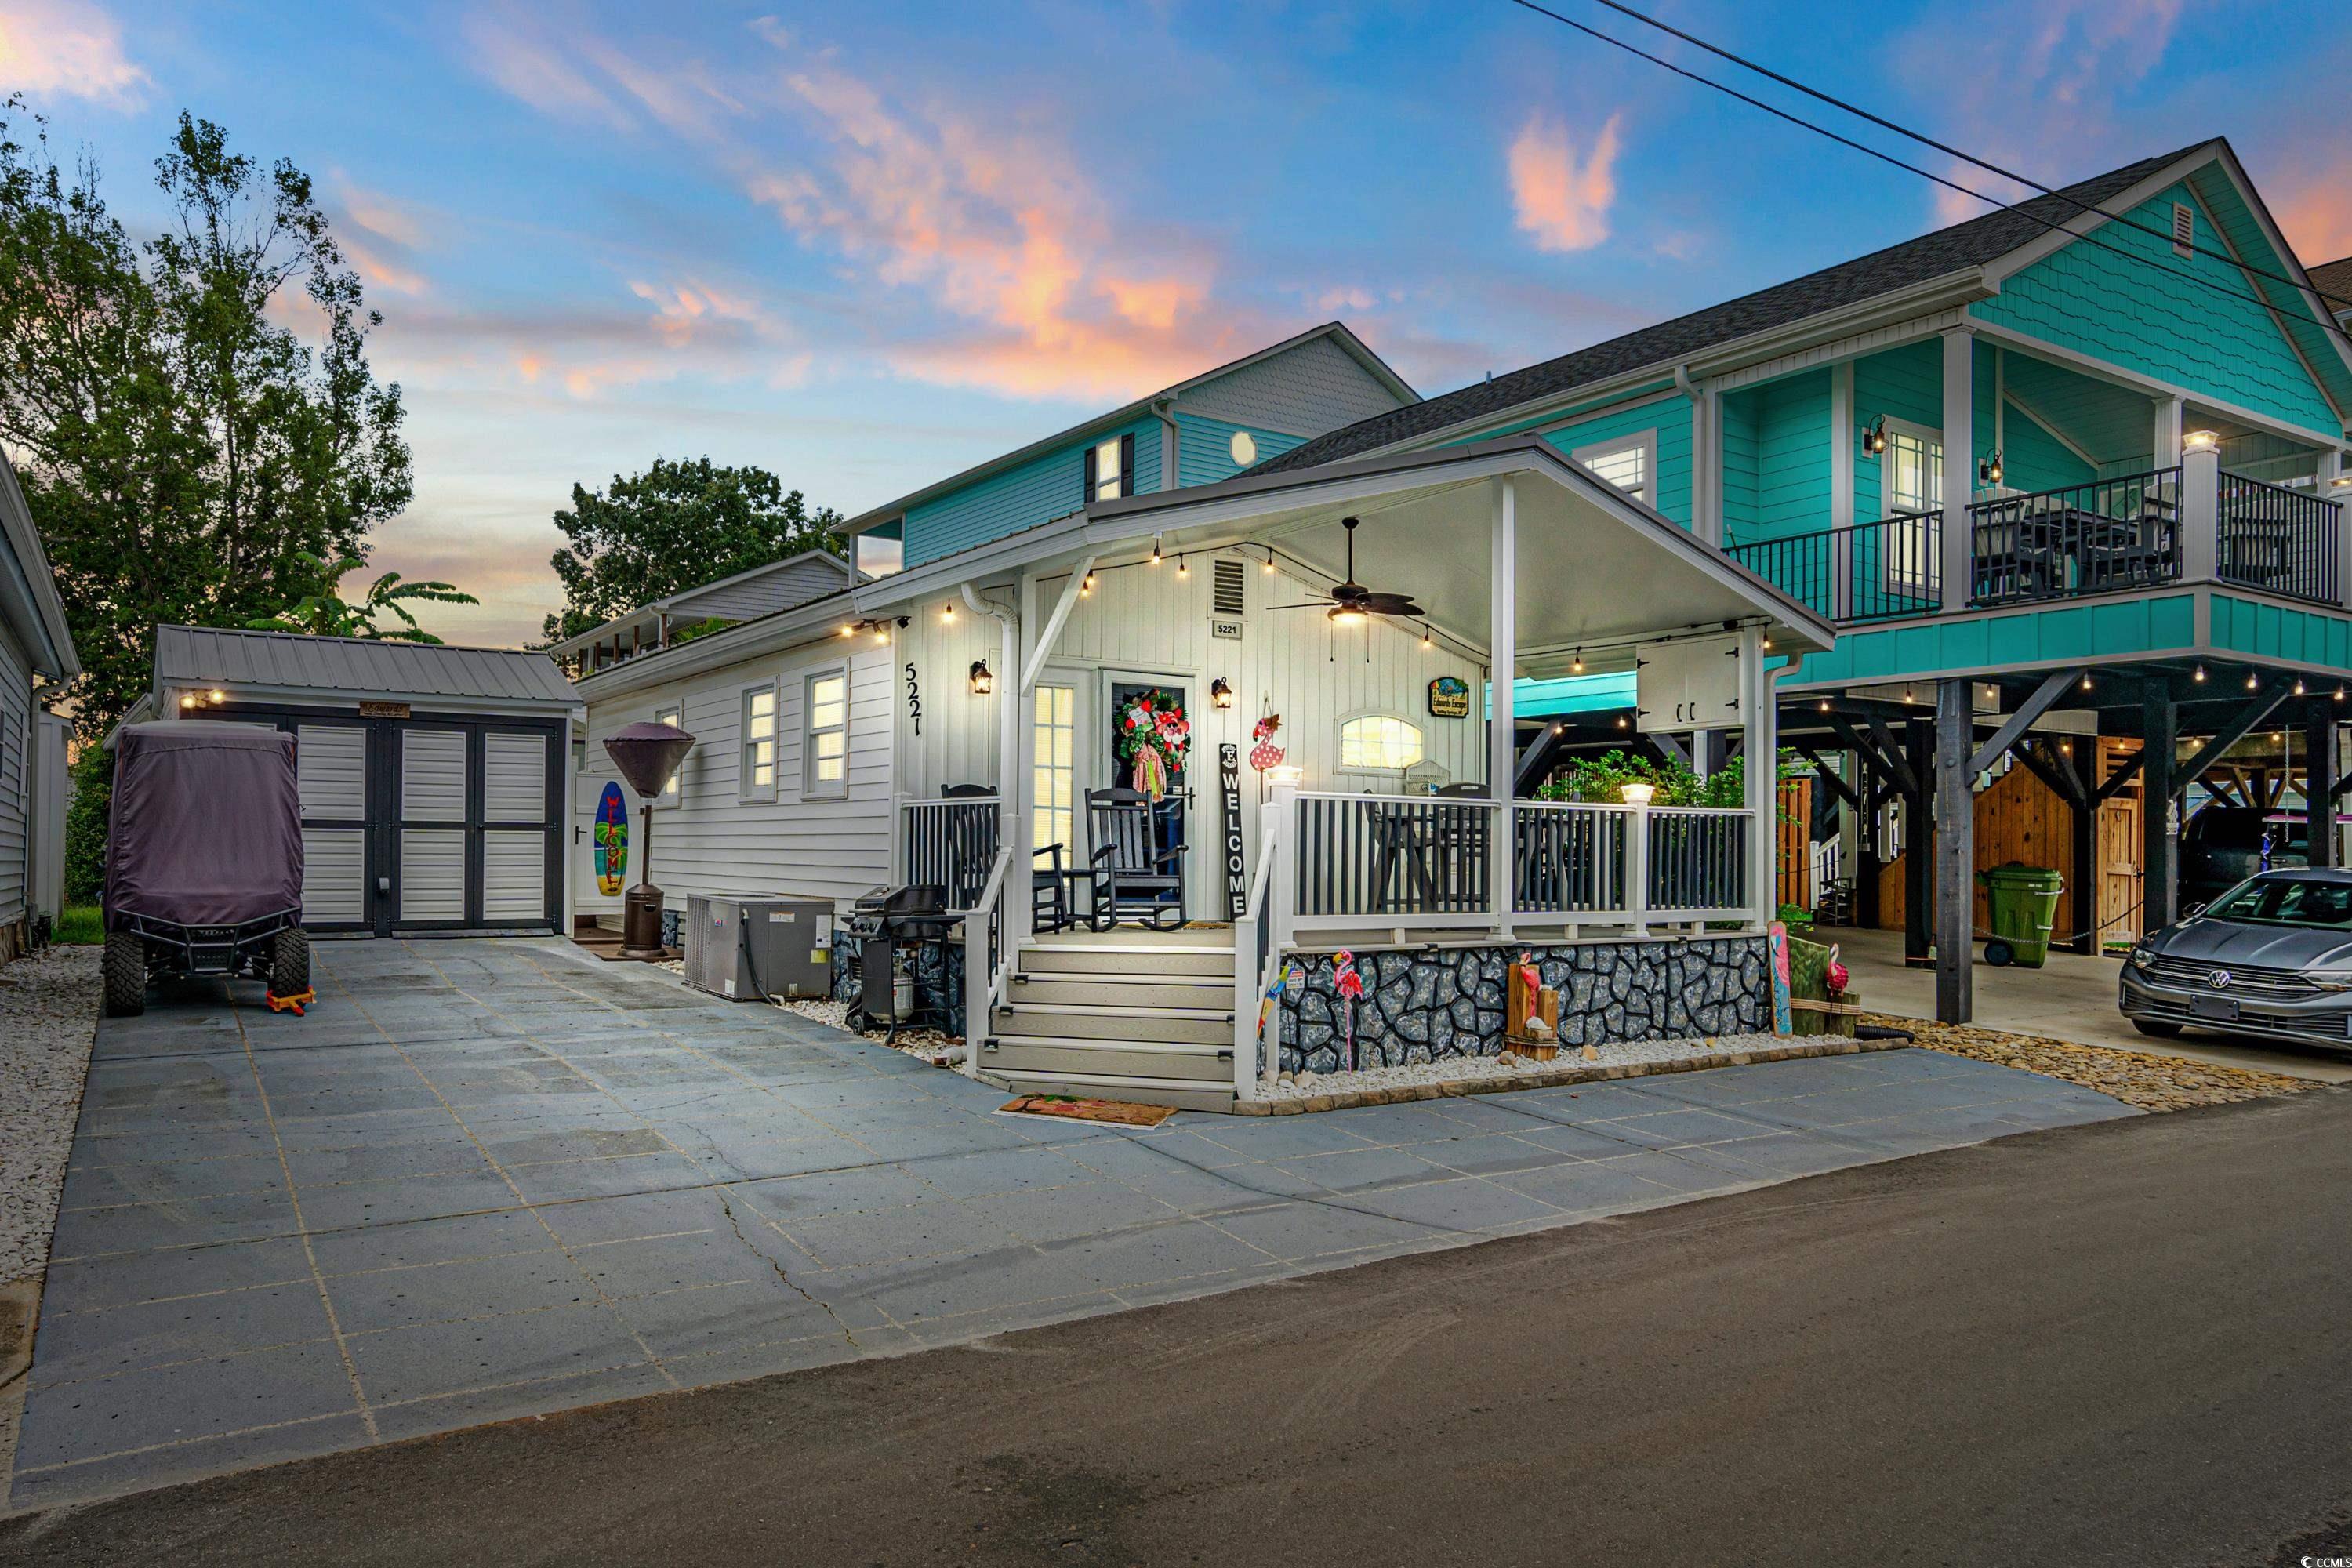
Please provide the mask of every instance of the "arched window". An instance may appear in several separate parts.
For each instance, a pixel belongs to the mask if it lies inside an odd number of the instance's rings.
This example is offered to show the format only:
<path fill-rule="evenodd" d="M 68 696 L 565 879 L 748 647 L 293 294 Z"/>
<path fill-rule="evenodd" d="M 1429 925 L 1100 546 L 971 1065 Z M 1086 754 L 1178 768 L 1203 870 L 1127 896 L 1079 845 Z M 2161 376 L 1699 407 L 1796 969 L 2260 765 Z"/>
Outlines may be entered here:
<path fill-rule="evenodd" d="M 1393 715 L 1374 713 L 1348 718 L 1339 726 L 1339 770 L 1344 772 L 1377 772 L 1402 770 L 1422 762 L 1424 752 L 1423 731 L 1412 722 Z"/>

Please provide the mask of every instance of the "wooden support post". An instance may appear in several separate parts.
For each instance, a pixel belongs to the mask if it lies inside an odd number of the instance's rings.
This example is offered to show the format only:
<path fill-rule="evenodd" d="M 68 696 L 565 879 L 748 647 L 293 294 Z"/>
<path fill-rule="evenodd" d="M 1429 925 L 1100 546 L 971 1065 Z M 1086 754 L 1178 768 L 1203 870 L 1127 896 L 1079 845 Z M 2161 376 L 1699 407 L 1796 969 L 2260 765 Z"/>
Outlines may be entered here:
<path fill-rule="evenodd" d="M 1854 902 L 1853 918 L 1857 928 L 1877 929 L 1881 917 L 1880 882 L 1881 875 L 1882 813 L 1881 784 L 1875 771 L 1858 750 L 1848 753 L 1853 759 L 1859 802 L 1854 876 Z"/>
<path fill-rule="evenodd" d="M 2309 866 L 2333 868 L 2340 859 L 2334 806 L 2336 754 L 2336 727 L 2333 700 L 2315 696 L 2305 700 L 2304 716 L 2305 735 L 2306 777 L 2304 793 L 2308 813 Z"/>
<path fill-rule="evenodd" d="M 2178 710 L 2172 695 L 2161 683 L 2150 681 L 2143 693 L 2143 782 L 2142 930 L 2151 933 L 2176 921 L 2179 905 L 2178 873 L 2179 807 L 2176 767 L 2178 761 Z"/>
<path fill-rule="evenodd" d="M 1974 745 L 1971 684 L 1965 679 L 1944 679 L 1937 683 L 1936 731 L 1935 926 L 1937 1020 L 1950 1025 L 1971 1022 L 1975 851 L 1972 777 L 1969 763 Z"/>
<path fill-rule="evenodd" d="M 1927 967 L 1933 937 L 1932 901 L 1935 832 L 1932 774 L 1936 725 L 1929 720 L 1908 720 L 1905 727 L 1909 774 L 1914 787 L 1905 797 L 1906 932 L 1905 955 L 1906 965 Z"/>

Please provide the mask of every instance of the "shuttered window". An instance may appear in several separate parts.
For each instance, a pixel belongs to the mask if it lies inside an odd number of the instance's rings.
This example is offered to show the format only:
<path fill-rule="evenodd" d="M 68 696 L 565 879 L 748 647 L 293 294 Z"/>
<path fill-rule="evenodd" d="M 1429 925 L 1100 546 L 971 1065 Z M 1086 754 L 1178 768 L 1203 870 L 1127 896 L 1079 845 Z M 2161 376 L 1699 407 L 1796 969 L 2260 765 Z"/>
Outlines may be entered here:
<path fill-rule="evenodd" d="M 1084 500 L 1088 502 L 1118 499 L 1134 495 L 1134 438 L 1131 433 L 1098 442 L 1086 449 L 1084 457 Z"/>

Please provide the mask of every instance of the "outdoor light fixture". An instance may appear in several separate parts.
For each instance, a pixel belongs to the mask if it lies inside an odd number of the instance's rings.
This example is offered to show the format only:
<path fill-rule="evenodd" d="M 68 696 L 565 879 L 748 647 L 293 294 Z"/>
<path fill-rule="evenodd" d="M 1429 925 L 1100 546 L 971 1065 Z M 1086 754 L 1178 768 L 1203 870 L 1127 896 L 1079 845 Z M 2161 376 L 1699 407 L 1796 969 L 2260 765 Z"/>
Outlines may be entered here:
<path fill-rule="evenodd" d="M 1080 592 L 1082 597 L 1089 596 L 1095 584 L 1096 578 L 1094 572 L 1088 571 L 1082 584 Z"/>
<path fill-rule="evenodd" d="M 1635 806 L 1646 806 L 1652 803 L 1655 791 L 1654 784 L 1644 782 L 1630 782 L 1621 785 L 1621 797 L 1625 805 Z"/>
<path fill-rule="evenodd" d="M 2082 682 L 2083 689 L 2086 690 L 2091 689 L 2093 686 L 2093 681 L 2090 675 L 2086 673 L 2084 677 Z"/>
<path fill-rule="evenodd" d="M 854 637 L 857 628 L 854 624 L 844 624 L 840 629 L 840 636 L 845 638 L 849 638 Z"/>
<path fill-rule="evenodd" d="M 1580 647 L 1574 654 L 1571 665 L 1571 672 L 1575 674 L 1583 674 L 1585 666 L 1581 657 Z"/>
<path fill-rule="evenodd" d="M 198 697 L 193 692 L 184 694 L 180 700 L 180 707 L 184 710 L 192 710 L 197 706 Z"/>
<path fill-rule="evenodd" d="M 1986 460 L 1979 462 L 1979 481 L 1989 485 L 1998 485 L 2001 483 L 2003 475 L 2002 455 L 1999 450 L 1994 450 Z"/>
<path fill-rule="evenodd" d="M 952 623 L 955 618 L 955 607 L 951 601 L 943 605 L 941 615 L 941 620 L 946 623 Z"/>
<path fill-rule="evenodd" d="M 2334 693 L 2334 700 L 2340 702 L 2344 700 L 2346 696 L 2346 689 L 2340 684 Z"/>
<path fill-rule="evenodd" d="M 1327 618 L 1333 624 L 1339 626 L 1354 626 L 1365 622 L 1368 617 L 1363 610 L 1349 605 L 1342 605 L 1335 606 L 1327 613 Z"/>
<path fill-rule="evenodd" d="M 2339 489 L 2352 488 L 2352 474 L 2338 474 L 2330 480 L 2330 488 Z"/>
<path fill-rule="evenodd" d="M 1276 569 L 1272 551 L 1269 548 L 1269 553 L 1262 567 L 1263 574 L 1273 574 Z"/>
<path fill-rule="evenodd" d="M 1211 694 L 1213 707 L 1222 710 L 1230 710 L 1234 705 L 1234 693 L 1227 680 L 1221 677 L 1212 680 Z"/>
<path fill-rule="evenodd" d="M 993 676 L 985 659 L 978 659 L 971 664 L 969 671 L 969 683 L 971 693 L 977 696 L 986 696 L 992 694 L 993 689 Z"/>
<path fill-rule="evenodd" d="M 1433 639 L 1430 630 L 1425 622 L 1421 645 L 1425 651 L 1433 647 Z"/>
<path fill-rule="evenodd" d="M 1617 718 L 1616 723 L 1617 727 L 1622 730 L 1628 727 L 1628 721 L 1622 715 Z"/>
<path fill-rule="evenodd" d="M 2201 683 L 2206 680 L 2206 672 L 2204 668 L 2200 663 L 2194 670 L 2193 679 L 2195 682 Z"/>
<path fill-rule="evenodd" d="M 1162 557 L 1161 551 L 1161 542 L 1160 536 L 1155 535 L 1153 540 L 1152 552 L 1150 561 L 1150 564 L 1156 568 L 1161 563 Z"/>
<path fill-rule="evenodd" d="M 1304 770 L 1299 765 L 1285 763 L 1265 770 L 1265 778 L 1269 784 L 1275 787 L 1296 787 L 1303 781 Z"/>
<path fill-rule="evenodd" d="M 1180 562 L 1178 574 L 1180 578 L 1189 577 L 1189 563 L 1188 557 L 1180 554 Z"/>
<path fill-rule="evenodd" d="M 2200 452 L 2217 451 L 2221 440 L 2216 432 L 2202 429 L 2187 432 L 2182 438 L 2183 451 Z"/>
<path fill-rule="evenodd" d="M 2294 695 L 2300 697 L 2305 694 L 2305 683 L 2299 679 L 2294 687 Z"/>
<path fill-rule="evenodd" d="M 1886 436 L 1885 416 L 1881 416 L 1864 430 L 1861 437 L 1861 450 L 1864 457 L 1874 457 L 1883 454 L 1886 446 Z"/>
<path fill-rule="evenodd" d="M 226 695 L 225 691 L 219 689 L 213 689 L 207 693 L 208 700 L 213 704 L 217 705 L 223 703 L 226 700 Z"/>
<path fill-rule="evenodd" d="M 2258 685 L 2257 676 L 2251 671 L 2246 679 L 2246 689 L 2251 690 L 2256 689 Z"/>

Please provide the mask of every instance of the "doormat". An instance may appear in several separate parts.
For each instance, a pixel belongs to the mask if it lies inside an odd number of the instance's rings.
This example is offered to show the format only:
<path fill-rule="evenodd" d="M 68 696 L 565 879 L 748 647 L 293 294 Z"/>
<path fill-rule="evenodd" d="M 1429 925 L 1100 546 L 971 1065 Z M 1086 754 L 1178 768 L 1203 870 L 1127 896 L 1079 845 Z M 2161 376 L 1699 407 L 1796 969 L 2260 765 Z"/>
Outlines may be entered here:
<path fill-rule="evenodd" d="M 1041 1094 L 1022 1095 L 1000 1108 L 1000 1113 L 1049 1116 L 1133 1126 L 1156 1127 L 1176 1113 L 1174 1107 Z"/>

